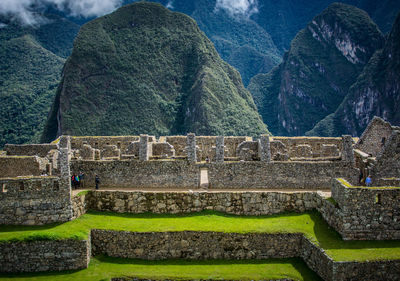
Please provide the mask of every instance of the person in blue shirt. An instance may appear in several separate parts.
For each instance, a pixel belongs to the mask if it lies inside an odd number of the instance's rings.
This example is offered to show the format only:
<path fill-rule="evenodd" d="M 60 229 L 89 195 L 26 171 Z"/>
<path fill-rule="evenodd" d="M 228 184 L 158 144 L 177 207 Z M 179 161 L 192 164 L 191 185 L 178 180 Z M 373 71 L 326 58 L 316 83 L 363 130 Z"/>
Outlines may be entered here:
<path fill-rule="evenodd" d="M 366 185 L 367 187 L 368 185 L 368 187 L 372 185 L 372 180 L 370 175 L 369 174 L 365 181 Z"/>

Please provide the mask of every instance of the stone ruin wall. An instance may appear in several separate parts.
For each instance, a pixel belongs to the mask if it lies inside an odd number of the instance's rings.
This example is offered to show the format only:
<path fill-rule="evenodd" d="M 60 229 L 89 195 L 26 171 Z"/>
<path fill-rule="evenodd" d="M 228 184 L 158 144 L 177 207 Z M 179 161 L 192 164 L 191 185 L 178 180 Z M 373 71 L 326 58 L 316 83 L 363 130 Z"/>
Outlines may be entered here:
<path fill-rule="evenodd" d="M 176 160 L 173 161 L 72 161 L 71 167 L 72 172 L 77 174 L 80 170 L 85 173 L 85 182 L 87 188 L 94 187 L 94 178 L 97 173 L 101 180 L 100 187 L 119 188 L 182 188 L 196 189 L 200 187 L 200 170 L 205 168 L 208 172 L 209 189 L 250 189 L 254 188 L 269 189 L 277 188 L 288 189 L 329 189 L 331 179 L 335 177 L 344 177 L 353 183 L 357 183 L 359 170 L 344 162 L 274 162 L 268 163 L 256 162 L 216 163 L 190 164 L 186 161 Z"/>
<path fill-rule="evenodd" d="M 11 144 L 6 144 L 4 148 L 4 151 L 5 149 L 7 155 L 12 156 L 38 156 L 43 158 L 48 156 L 50 152 L 57 150 L 58 148 L 59 147 L 55 144 L 23 144 L 19 145 Z"/>
<path fill-rule="evenodd" d="M 342 138 L 338 138 L 328 137 L 324 138 L 314 137 L 271 137 L 271 142 L 281 142 L 284 146 L 287 151 L 288 157 L 293 159 L 300 158 L 320 158 L 339 157 L 342 149 Z"/>
<path fill-rule="evenodd" d="M 62 185 L 59 177 L 31 177 L 27 178 L 0 178 L 0 224 L 41 225 L 56 222 L 64 222 L 70 220 L 72 215 L 72 210 L 70 196 L 70 190 Z"/>
<path fill-rule="evenodd" d="M 396 187 L 388 188 L 381 188 L 377 187 L 371 188 L 352 186 L 345 180 L 340 179 L 338 180 L 333 180 L 332 191 L 332 197 L 336 202 L 335 210 L 330 212 L 334 217 L 327 218 L 328 223 L 333 222 L 332 226 L 340 233 L 345 240 L 387 240 L 400 239 L 400 188 Z"/>
<path fill-rule="evenodd" d="M 303 212 L 312 210 L 321 204 L 322 198 L 315 192 L 283 193 L 285 192 L 175 192 L 146 192 L 102 191 L 100 192 L 89 192 L 81 202 L 86 202 L 85 208 L 97 211 L 101 211 L 123 213 L 166 213 L 170 213 L 174 214 L 199 212 L 205 210 L 211 210 L 238 215 L 267 215 L 278 214 L 286 212 Z M 83 212 L 79 208 L 76 213 Z"/>
<path fill-rule="evenodd" d="M 286 189 L 309 189 L 313 190 L 324 189 L 329 189 L 331 186 L 331 179 L 337 177 L 345 177 L 351 182 L 356 182 L 358 174 L 358 169 L 354 168 L 351 164 L 339 161 L 335 162 L 273 162 L 269 163 L 257 162 L 249 162 L 223 163 L 219 164 L 215 163 L 203 166 L 208 168 L 209 181 L 211 189 L 238 188 L 244 189 L 249 188 L 262 188 L 271 189 L 275 188 Z"/>
<path fill-rule="evenodd" d="M 75 161 L 71 162 L 71 169 L 73 173 L 77 173 L 81 171 L 85 173 L 85 184 L 88 189 L 94 187 L 94 180 L 96 173 L 100 178 L 100 187 L 121 188 L 190 188 L 195 189 L 199 187 L 199 171 L 197 165 L 192 165 L 186 161 L 180 160 L 175 161 Z"/>
<path fill-rule="evenodd" d="M 400 183 L 400 130 L 394 130 L 386 142 L 384 147 L 381 152 L 377 155 L 376 160 L 371 169 L 371 173 L 374 184 L 383 185 L 390 184 L 391 181 L 398 184 Z"/>
<path fill-rule="evenodd" d="M 42 158 L 35 156 L 0 156 L 0 178 L 14 177 L 21 176 L 39 176 L 46 172 L 46 164 L 49 162 Z"/>
<path fill-rule="evenodd" d="M 65 240 L 45 241 L 17 242 L 0 242 L 0 272 L 33 272 L 54 271 L 75 270 L 87 268 L 89 264 L 91 255 L 91 249 L 90 240 L 80 240 L 69 239 Z"/>
<path fill-rule="evenodd" d="M 271 137 L 271 148 L 272 160 L 279 161 L 311 159 L 320 160 L 340 160 L 342 147 L 342 143 L 341 138 L 332 138 L 298 137 L 293 138 L 285 137 Z M 130 160 L 139 158 L 139 136 L 127 136 L 125 137 L 71 137 L 71 147 L 73 151 L 73 159 L 91 160 L 112 159 Z M 150 159 L 186 159 L 187 155 L 187 136 L 169 136 L 161 137 L 157 140 L 155 137 L 149 136 L 149 147 L 152 151 L 149 156 Z M 225 161 L 257 161 L 260 159 L 259 140 L 248 137 L 242 137 L 226 136 L 224 139 L 224 153 Z M 216 136 L 196 136 L 196 153 L 198 162 L 205 161 L 207 157 L 214 162 L 216 158 Z"/>
<path fill-rule="evenodd" d="M 381 118 L 375 116 L 371 122 L 370 122 L 360 138 L 354 147 L 356 149 L 358 149 L 374 157 L 378 156 L 384 146 L 391 135 L 394 128 L 389 123 L 385 121 Z"/>

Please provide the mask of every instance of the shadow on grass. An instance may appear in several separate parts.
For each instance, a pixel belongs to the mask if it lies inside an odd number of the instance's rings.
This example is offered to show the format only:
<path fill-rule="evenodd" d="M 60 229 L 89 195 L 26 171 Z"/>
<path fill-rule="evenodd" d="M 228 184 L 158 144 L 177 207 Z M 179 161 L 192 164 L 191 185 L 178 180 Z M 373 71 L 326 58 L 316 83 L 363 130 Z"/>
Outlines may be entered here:
<path fill-rule="evenodd" d="M 61 223 L 55 223 L 44 225 L 27 226 L 25 225 L 2 225 L 0 228 L 0 233 L 3 232 L 16 232 L 33 231 L 37 231 L 50 230 L 54 228 L 63 224 L 65 223 L 63 222 L 59 222 Z"/>
<path fill-rule="evenodd" d="M 193 260 L 179 259 L 157 260 L 149 260 L 137 259 L 123 258 L 111 257 L 104 255 L 99 255 L 95 257 L 98 261 L 105 263 L 122 264 L 128 264 L 151 265 L 228 265 L 251 264 L 281 264 L 288 264 L 299 263 L 300 266 L 302 261 L 300 258 L 270 259 L 264 259 L 234 260 L 224 260 L 220 259 L 212 260 Z"/>
<path fill-rule="evenodd" d="M 161 260 L 153 261 L 147 260 L 131 259 L 110 257 L 103 255 L 94 257 L 96 264 L 102 263 L 106 264 L 125 265 L 133 265 L 131 264 L 146 266 L 200 266 L 209 266 L 207 265 L 216 266 L 255 265 L 272 265 L 270 266 L 278 265 L 291 265 L 300 273 L 304 280 L 315 280 L 317 281 L 322 280 L 313 271 L 309 269 L 305 263 L 299 258 L 274 259 L 258 260 L 201 260 L 203 261 L 195 260 L 185 260 L 179 259 Z M 0 278 L 10 278 L 44 277 L 55 278 L 50 280 L 55 280 L 58 275 L 59 276 L 76 273 L 83 270 L 68 270 L 70 271 L 50 272 L 28 273 L 7 274 L 9 273 L 0 273 Z M 85 270 L 94 270 L 92 263 L 88 269 L 82 269 Z"/>

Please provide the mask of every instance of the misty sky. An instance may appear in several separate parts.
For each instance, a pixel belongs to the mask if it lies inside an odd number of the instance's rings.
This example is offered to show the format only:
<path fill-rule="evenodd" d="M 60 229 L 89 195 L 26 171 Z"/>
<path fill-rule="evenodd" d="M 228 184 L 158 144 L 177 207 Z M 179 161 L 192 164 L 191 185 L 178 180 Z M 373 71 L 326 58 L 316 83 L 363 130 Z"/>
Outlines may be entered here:
<path fill-rule="evenodd" d="M 0 14 L 7 15 L 11 15 L 14 19 L 18 19 L 21 23 L 32 25 L 41 23 L 41 19 L 37 14 L 33 13 L 33 10 L 51 4 L 56 8 L 69 14 L 72 16 L 83 17 L 98 17 L 109 13 L 120 7 L 122 4 L 122 0 L 0 0 Z M 257 0 L 216 0 L 215 10 L 224 9 L 232 15 L 237 15 L 239 14 L 249 16 L 254 13 L 258 12 L 257 4 Z M 167 7 L 173 9 L 174 5 L 173 0 L 169 0 Z"/>

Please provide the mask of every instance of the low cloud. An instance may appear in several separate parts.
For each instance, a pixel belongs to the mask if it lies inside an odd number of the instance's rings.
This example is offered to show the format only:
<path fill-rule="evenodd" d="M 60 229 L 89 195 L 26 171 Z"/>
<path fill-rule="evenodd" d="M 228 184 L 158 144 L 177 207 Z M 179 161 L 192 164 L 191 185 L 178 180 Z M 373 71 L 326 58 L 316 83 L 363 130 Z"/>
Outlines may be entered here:
<path fill-rule="evenodd" d="M 233 16 L 237 16 L 239 15 L 247 17 L 249 17 L 253 14 L 258 13 L 258 1 L 256 0 L 217 0 L 216 3 L 215 10 L 217 11 L 222 9 L 226 11 Z"/>
<path fill-rule="evenodd" d="M 168 1 L 168 3 L 166 4 L 166 8 L 170 9 L 174 9 L 173 2 L 172 0 Z"/>
<path fill-rule="evenodd" d="M 47 6 L 45 5 L 51 5 L 57 9 L 66 13 L 72 16 L 81 17 L 98 17 L 113 11 L 122 5 L 122 0 L 0 0 L 0 14 L 3 15 L 10 16 L 14 19 L 19 20 L 21 23 L 29 25 L 42 24 L 43 19 L 36 13 Z"/>

